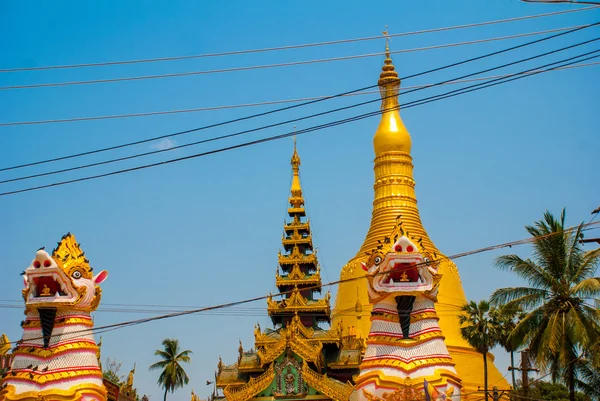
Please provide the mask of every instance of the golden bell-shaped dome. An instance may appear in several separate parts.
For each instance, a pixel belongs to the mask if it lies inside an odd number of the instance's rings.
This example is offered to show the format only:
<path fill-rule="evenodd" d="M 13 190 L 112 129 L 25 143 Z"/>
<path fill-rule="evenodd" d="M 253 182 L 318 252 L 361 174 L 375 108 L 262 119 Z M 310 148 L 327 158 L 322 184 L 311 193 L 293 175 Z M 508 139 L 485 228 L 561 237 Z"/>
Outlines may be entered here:
<path fill-rule="evenodd" d="M 400 80 L 390 57 L 389 49 L 386 43 L 386 56 L 378 84 L 382 99 L 382 117 L 373 140 L 374 148 L 376 157 L 388 152 L 399 152 L 410 153 L 411 147 L 411 137 L 400 116 L 399 109 L 398 97 L 400 85 Z"/>
<path fill-rule="evenodd" d="M 343 324 L 344 332 L 352 332 L 362 338 L 368 338 L 372 321 L 361 316 L 369 316 L 372 307 L 364 280 L 359 280 L 366 275 L 361 266 L 361 262 L 366 262 L 369 253 L 378 247 L 401 221 L 403 229 L 415 238 L 419 238 L 426 249 L 430 251 L 433 257 L 440 260 L 439 272 L 442 276 L 439 289 L 438 299 L 435 308 L 439 318 L 439 325 L 445 337 L 444 341 L 454 362 L 456 370 L 462 380 L 463 394 L 468 393 L 476 394 L 478 386 L 483 386 L 483 370 L 474 368 L 481 365 L 481 355 L 462 338 L 460 330 L 460 323 L 457 317 L 461 308 L 467 301 L 457 268 L 453 261 L 446 258 L 429 237 L 422 223 L 417 203 L 411 151 L 411 138 L 400 117 L 398 99 L 400 81 L 393 65 L 386 45 L 386 57 L 378 83 L 382 99 L 382 117 L 373 140 L 375 153 L 374 166 L 374 196 L 371 223 L 363 243 L 357 253 L 342 269 L 340 276 L 341 280 L 332 317 L 332 326 Z M 488 375 L 490 383 L 507 387 L 507 383 L 493 363 L 493 356 L 488 354 Z"/>

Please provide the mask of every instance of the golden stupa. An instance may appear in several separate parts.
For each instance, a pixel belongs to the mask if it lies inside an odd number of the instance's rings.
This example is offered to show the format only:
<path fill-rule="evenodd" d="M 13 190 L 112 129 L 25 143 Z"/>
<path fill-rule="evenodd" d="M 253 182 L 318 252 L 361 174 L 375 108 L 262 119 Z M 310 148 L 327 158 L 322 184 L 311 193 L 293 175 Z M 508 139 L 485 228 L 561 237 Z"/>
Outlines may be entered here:
<path fill-rule="evenodd" d="M 341 270 L 341 280 L 365 276 L 360 264 L 369 257 L 365 254 L 377 247 L 379 241 L 390 235 L 400 216 L 404 228 L 413 236 L 421 239 L 426 248 L 436 253 L 438 258 L 444 258 L 444 254 L 437 249 L 423 227 L 417 206 L 411 152 L 411 137 L 400 116 L 398 98 L 400 80 L 390 57 L 389 50 L 386 44 L 386 57 L 378 83 L 382 99 L 382 117 L 373 139 L 375 155 L 374 166 L 375 177 L 373 210 L 370 227 L 365 239 L 357 254 Z M 461 306 L 467 302 L 456 265 L 451 260 L 445 259 L 440 264 L 439 272 L 443 275 L 436 307 L 439 318 L 439 325 L 445 337 L 445 343 L 455 363 L 455 367 L 464 387 L 463 394 L 477 394 L 477 387 L 484 384 L 482 355 L 474 350 L 460 335 L 458 316 Z M 357 336 L 365 338 L 369 335 L 370 321 L 368 317 L 370 310 L 366 284 L 364 280 L 352 280 L 340 283 L 332 319 L 333 327 L 341 321 L 344 327 L 356 332 Z M 508 384 L 493 363 L 494 359 L 492 355 L 488 355 L 488 380 L 490 387 L 508 388 Z"/>

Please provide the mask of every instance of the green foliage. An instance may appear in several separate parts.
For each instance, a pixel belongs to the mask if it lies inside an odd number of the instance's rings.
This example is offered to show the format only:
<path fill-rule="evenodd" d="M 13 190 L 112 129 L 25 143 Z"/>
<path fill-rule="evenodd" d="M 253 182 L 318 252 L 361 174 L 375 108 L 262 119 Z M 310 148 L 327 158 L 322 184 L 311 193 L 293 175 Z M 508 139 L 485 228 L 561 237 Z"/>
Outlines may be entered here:
<path fill-rule="evenodd" d="M 532 381 L 530 384 L 529 392 L 527 396 L 528 398 L 545 400 L 550 401 L 569 401 L 569 389 L 564 384 L 558 383 L 554 383 L 543 381 Z M 575 401 L 590 401 L 593 399 L 584 393 L 576 391 L 575 396 Z M 525 396 L 519 382 L 519 385 L 516 391 L 517 395 Z"/>
<path fill-rule="evenodd" d="M 109 357 L 107 357 L 104 364 L 102 365 L 103 371 L 103 378 L 104 378 L 117 385 L 121 386 L 125 378 L 125 375 L 120 373 L 120 370 L 122 366 L 122 363 L 115 360 Z"/>
<path fill-rule="evenodd" d="M 168 392 L 172 393 L 178 388 L 180 388 L 189 383 L 189 377 L 181 365 L 181 363 L 187 363 L 191 362 L 190 354 L 193 352 L 189 350 L 181 351 L 178 340 L 176 339 L 165 339 L 162 341 L 163 349 L 155 351 L 155 355 L 162 359 L 149 367 L 150 370 L 162 370 L 157 382 L 165 391 L 164 400 L 166 401 Z"/>
<path fill-rule="evenodd" d="M 467 304 L 463 305 L 459 319 L 461 326 L 461 335 L 466 341 L 480 353 L 488 353 L 491 348 L 498 343 L 499 332 L 498 313 L 496 309 L 491 307 L 489 301 L 482 300 L 478 303 L 471 301 Z"/>
<path fill-rule="evenodd" d="M 482 354 L 484 367 L 484 379 L 485 399 L 488 400 L 488 382 L 487 359 L 487 354 L 492 347 L 498 343 L 500 334 L 498 317 L 499 313 L 497 309 L 491 307 L 488 301 L 482 300 L 478 303 L 471 301 L 461 308 L 461 313 L 458 318 L 461 325 L 461 336 L 474 348 Z"/>
<path fill-rule="evenodd" d="M 600 298 L 600 277 L 594 277 L 600 258 L 600 249 L 586 252 L 581 248 L 579 241 L 582 237 L 583 224 L 573 230 L 565 230 L 565 210 L 557 220 L 551 213 L 545 212 L 543 219 L 525 228 L 533 238 L 533 259 L 524 259 L 514 254 L 501 256 L 496 261 L 497 267 L 513 272 L 525 280 L 528 286 L 498 289 L 492 295 L 491 300 L 492 304 L 523 310 L 525 314 L 512 331 L 507 340 L 509 347 L 527 347 L 535 361 L 543 370 L 551 373 L 553 381 L 563 380 L 569 389 L 569 400 L 575 401 L 575 385 L 581 386 L 582 370 L 582 361 L 600 337 L 600 319 L 596 308 L 591 303 L 591 299 Z"/>

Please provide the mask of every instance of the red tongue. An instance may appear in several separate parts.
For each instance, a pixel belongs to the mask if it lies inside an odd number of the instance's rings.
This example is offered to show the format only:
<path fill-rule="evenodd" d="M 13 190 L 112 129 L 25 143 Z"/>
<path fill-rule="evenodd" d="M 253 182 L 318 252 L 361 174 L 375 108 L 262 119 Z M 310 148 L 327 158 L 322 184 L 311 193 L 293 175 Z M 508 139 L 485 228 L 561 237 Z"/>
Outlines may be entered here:
<path fill-rule="evenodd" d="M 49 277 L 38 277 L 33 279 L 36 286 L 37 297 L 45 297 L 43 296 L 53 297 L 58 292 L 60 288 L 58 284 L 53 278 Z"/>

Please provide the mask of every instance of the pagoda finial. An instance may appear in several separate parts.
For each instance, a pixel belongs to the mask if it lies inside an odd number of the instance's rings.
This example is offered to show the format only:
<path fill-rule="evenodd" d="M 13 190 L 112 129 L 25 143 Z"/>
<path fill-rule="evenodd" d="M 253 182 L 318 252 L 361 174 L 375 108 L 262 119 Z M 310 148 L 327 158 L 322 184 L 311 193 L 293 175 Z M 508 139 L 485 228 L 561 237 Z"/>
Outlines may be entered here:
<path fill-rule="evenodd" d="M 297 208 L 303 206 L 304 202 L 302 195 L 302 190 L 300 182 L 299 173 L 299 168 L 301 164 L 301 161 L 297 151 L 296 142 L 296 138 L 294 135 L 294 149 L 293 154 L 291 160 L 291 164 L 293 173 L 291 189 L 291 195 L 290 202 L 293 206 Z"/>
<path fill-rule="evenodd" d="M 385 30 L 381 33 L 385 36 L 386 40 L 386 59 L 389 59 L 390 57 L 389 44 L 390 37 L 389 39 L 388 26 L 386 23 Z"/>
<path fill-rule="evenodd" d="M 397 95 L 400 83 L 400 80 L 394 66 L 392 62 L 389 44 L 390 39 L 387 26 L 386 24 L 386 29 L 382 32 L 386 39 L 385 54 L 386 56 L 378 84 L 380 88 L 383 97 L 384 93 L 384 89 L 395 87 L 396 89 L 396 95 Z M 393 92 L 389 94 L 390 96 Z M 385 97 L 384 102 L 385 104 Z M 397 105 L 397 98 L 396 103 Z"/>
<path fill-rule="evenodd" d="M 376 158 L 384 153 L 395 152 L 401 152 L 410 154 L 411 146 L 411 137 L 403 123 L 400 116 L 399 111 L 400 106 L 398 100 L 401 81 L 390 57 L 389 42 L 389 36 L 386 25 L 386 29 L 383 33 L 386 38 L 386 56 L 378 82 L 380 93 L 382 100 L 381 106 L 382 116 L 380 123 L 374 138 L 374 147 Z"/>

